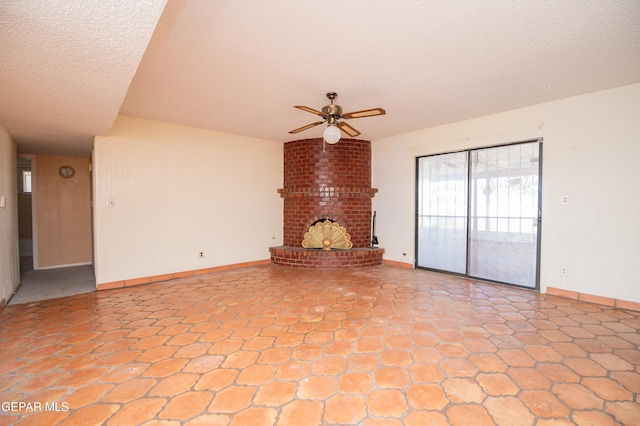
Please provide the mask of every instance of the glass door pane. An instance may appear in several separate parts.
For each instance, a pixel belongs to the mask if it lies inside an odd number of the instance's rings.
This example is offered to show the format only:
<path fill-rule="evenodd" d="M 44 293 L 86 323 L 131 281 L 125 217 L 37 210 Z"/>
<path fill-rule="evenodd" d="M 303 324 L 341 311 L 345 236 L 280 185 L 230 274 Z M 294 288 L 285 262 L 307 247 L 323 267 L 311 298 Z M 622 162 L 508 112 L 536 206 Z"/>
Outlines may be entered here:
<path fill-rule="evenodd" d="M 417 266 L 459 273 L 466 274 L 467 228 L 467 183 L 468 179 L 467 152 L 462 152 L 418 158 L 417 189 Z"/>
<path fill-rule="evenodd" d="M 469 268 L 468 272 L 470 276 L 534 288 L 537 280 L 537 262 L 539 199 L 539 164 L 540 143 L 532 142 L 471 151 L 469 238 Z"/>

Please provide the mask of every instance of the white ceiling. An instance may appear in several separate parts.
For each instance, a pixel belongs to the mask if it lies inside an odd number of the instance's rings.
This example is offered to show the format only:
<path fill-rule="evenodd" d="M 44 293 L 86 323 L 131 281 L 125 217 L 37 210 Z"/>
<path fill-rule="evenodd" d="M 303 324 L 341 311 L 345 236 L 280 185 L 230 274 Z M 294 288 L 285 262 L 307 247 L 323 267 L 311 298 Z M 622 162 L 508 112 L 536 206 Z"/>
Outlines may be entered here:
<path fill-rule="evenodd" d="M 321 136 L 321 126 L 292 136 L 287 131 L 315 121 L 318 117 L 291 107 L 303 104 L 318 110 L 328 102 L 324 93 L 335 90 L 344 112 L 377 107 L 385 108 L 388 115 L 349 121 L 362 132 L 362 138 L 373 140 L 401 133 L 598 90 L 640 82 L 640 0 L 497 0 L 473 1 L 405 0 L 398 2 L 387 0 L 170 0 L 159 17 L 166 0 L 84 0 L 57 2 L 46 0 L 3 0 L 0 4 L 0 124 L 4 125 L 23 151 L 88 155 L 94 135 L 106 135 L 119 112 L 126 114 L 277 141 Z"/>

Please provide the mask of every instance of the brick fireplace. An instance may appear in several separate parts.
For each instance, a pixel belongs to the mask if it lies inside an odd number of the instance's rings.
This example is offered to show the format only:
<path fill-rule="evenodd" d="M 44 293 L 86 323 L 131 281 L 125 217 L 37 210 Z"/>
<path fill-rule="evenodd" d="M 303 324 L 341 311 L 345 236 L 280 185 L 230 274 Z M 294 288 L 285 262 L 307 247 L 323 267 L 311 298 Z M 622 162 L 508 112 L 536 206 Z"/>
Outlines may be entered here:
<path fill-rule="evenodd" d="M 292 141 L 284 144 L 284 188 L 278 190 L 284 201 L 284 221 L 283 246 L 270 248 L 272 263 L 276 264 L 314 269 L 326 269 L 370 266 L 382 263 L 383 248 L 371 247 L 371 237 L 372 199 L 378 190 L 371 187 L 371 148 L 369 140 L 342 139 L 335 145 L 323 144 L 322 138 Z M 332 223 L 338 228 L 345 230 L 353 246 L 348 249 L 314 249 L 303 248 L 302 243 L 306 233 L 319 222 Z"/>

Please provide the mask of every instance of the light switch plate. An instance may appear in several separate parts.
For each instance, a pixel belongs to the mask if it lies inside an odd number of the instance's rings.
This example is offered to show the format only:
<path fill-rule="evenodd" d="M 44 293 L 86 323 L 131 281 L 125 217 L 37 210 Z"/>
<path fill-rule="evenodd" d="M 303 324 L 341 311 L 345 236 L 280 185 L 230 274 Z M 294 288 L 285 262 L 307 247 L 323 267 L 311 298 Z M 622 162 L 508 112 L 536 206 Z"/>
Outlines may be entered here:
<path fill-rule="evenodd" d="M 6 203 L 6 197 L 4 196 L 0 196 L 0 208 L 4 208 Z"/>

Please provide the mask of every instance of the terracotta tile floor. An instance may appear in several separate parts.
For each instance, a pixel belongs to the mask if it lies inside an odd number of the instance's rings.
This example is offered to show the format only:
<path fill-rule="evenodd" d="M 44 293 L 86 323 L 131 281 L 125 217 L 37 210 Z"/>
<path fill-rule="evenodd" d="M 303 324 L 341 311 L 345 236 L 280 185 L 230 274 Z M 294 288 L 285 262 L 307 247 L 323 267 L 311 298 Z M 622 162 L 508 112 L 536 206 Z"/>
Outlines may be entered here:
<path fill-rule="evenodd" d="M 168 282 L 7 307 L 0 315 L 0 424 L 66 425 L 91 424 L 122 425 L 447 425 L 640 425 L 640 314 L 432 272 L 385 266 L 349 271 L 299 271 L 265 265 Z"/>

